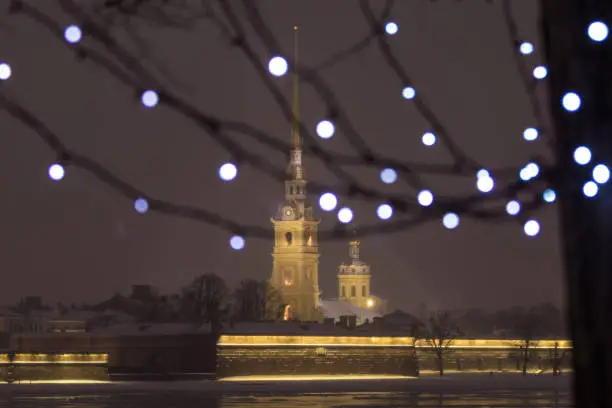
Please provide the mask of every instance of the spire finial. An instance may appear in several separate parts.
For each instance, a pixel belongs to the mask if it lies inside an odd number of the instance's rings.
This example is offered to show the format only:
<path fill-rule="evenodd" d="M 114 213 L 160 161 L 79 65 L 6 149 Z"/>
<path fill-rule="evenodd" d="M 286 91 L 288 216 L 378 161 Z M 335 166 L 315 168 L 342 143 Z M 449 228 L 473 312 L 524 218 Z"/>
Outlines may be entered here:
<path fill-rule="evenodd" d="M 295 150 L 301 150 L 301 143 L 299 129 L 299 77 L 297 72 L 298 56 L 298 35 L 299 29 L 297 25 L 294 25 L 293 30 L 293 53 L 292 78 L 293 84 L 292 117 L 292 148 Z"/>

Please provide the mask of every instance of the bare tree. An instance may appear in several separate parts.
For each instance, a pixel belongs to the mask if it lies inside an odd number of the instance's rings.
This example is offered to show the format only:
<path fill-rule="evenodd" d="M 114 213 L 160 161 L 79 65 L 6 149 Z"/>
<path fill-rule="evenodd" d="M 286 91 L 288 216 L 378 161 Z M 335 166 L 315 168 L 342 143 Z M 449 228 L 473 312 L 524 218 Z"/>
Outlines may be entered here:
<path fill-rule="evenodd" d="M 561 367 L 566 356 L 566 349 L 561 350 L 559 347 L 559 343 L 555 342 L 553 349 L 549 351 L 549 359 L 551 363 L 552 368 L 553 376 L 560 376 L 562 371 Z"/>
<path fill-rule="evenodd" d="M 428 323 L 422 330 L 425 340 L 427 345 L 432 348 L 436 356 L 438 369 L 440 377 L 444 375 L 444 356 L 451 351 L 450 347 L 454 341 L 460 334 L 460 330 L 452 317 L 448 311 L 436 311 L 430 315 Z"/>
<path fill-rule="evenodd" d="M 520 351 L 519 356 L 520 365 L 523 376 L 527 374 L 529 364 L 533 357 L 535 349 L 538 343 L 537 337 L 542 331 L 542 326 L 544 323 L 542 317 L 538 312 L 536 308 L 531 308 L 527 310 L 523 309 L 515 310 L 513 318 L 514 322 L 512 332 L 517 338 L 515 345 L 518 346 Z"/>
<path fill-rule="evenodd" d="M 267 281 L 260 281 L 250 279 L 243 280 L 233 294 L 234 305 L 233 318 L 239 321 L 259 321 L 278 318 L 278 312 L 281 304 L 279 292 Z"/>
<path fill-rule="evenodd" d="M 200 322 L 210 323 L 213 331 L 218 331 L 221 327 L 224 311 L 224 304 L 227 294 L 227 286 L 222 278 L 214 274 L 203 274 L 195 279 L 194 281 L 183 289 L 181 308 L 181 315 L 188 320 Z"/>

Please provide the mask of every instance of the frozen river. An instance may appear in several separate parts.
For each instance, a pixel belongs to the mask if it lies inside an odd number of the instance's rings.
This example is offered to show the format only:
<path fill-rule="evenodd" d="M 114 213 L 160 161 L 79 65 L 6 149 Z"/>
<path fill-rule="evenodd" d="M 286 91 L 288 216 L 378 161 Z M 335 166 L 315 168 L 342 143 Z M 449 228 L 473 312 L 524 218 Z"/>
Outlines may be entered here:
<path fill-rule="evenodd" d="M 536 407 L 557 408 L 570 407 L 569 378 L 537 377 L 526 378 L 516 377 L 461 376 L 441 379 L 432 377 L 406 380 L 360 381 L 239 382 L 221 383 L 211 381 L 162 383 L 60 384 L 42 384 L 0 385 L 0 408 L 151 408 L 172 407 L 191 408 L 220 407 L 281 408 L 420 407 L 454 407 L 487 408 L 500 407 L 527 408 Z"/>

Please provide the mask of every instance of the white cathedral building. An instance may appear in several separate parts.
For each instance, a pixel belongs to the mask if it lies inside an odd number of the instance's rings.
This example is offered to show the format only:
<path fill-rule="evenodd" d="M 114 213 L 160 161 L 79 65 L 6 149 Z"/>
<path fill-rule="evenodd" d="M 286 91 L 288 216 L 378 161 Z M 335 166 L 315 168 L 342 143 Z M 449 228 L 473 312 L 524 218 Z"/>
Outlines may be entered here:
<path fill-rule="evenodd" d="M 338 270 L 338 299 L 321 299 L 319 284 L 319 260 L 320 252 L 317 237 L 318 226 L 320 222 L 315 216 L 313 208 L 307 200 L 306 180 L 302 160 L 302 147 L 299 129 L 299 79 L 294 70 L 292 77 L 293 87 L 293 114 L 294 120 L 291 127 L 291 148 L 289 164 L 286 173 L 284 201 L 272 219 L 275 235 L 272 255 L 273 264 L 270 282 L 279 292 L 284 305 L 284 318 L 306 321 L 317 321 L 327 317 L 337 319 L 344 315 L 356 316 L 358 324 L 378 316 L 384 302 L 371 294 L 371 281 L 370 266 L 360 259 L 360 241 L 350 242 L 350 264 L 342 264 Z M 297 42 L 297 28 L 294 28 L 294 47 Z M 294 52 L 297 57 L 296 46 Z"/>

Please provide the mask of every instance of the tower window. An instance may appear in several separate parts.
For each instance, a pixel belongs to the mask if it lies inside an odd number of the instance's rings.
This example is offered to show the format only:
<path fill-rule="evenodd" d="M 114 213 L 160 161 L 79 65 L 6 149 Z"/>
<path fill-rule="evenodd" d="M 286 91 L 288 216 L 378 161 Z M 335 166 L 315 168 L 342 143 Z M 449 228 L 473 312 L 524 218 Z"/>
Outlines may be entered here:
<path fill-rule="evenodd" d="M 342 285 L 341 288 L 341 297 L 345 298 L 346 296 L 346 289 L 344 285 Z"/>
<path fill-rule="evenodd" d="M 287 286 L 292 286 L 293 282 L 293 271 L 290 269 L 284 269 L 283 272 L 283 285 L 289 287 Z"/>
<path fill-rule="evenodd" d="M 356 286 L 352 285 L 354 286 L 351 286 L 351 297 L 356 297 Z"/>
<path fill-rule="evenodd" d="M 304 241 L 307 246 L 311 246 L 313 245 L 312 234 L 309 228 L 304 231 Z"/>
<path fill-rule="evenodd" d="M 293 237 L 291 232 L 287 232 L 285 235 L 286 240 L 287 244 L 288 245 L 292 245 L 292 243 Z"/>
<path fill-rule="evenodd" d="M 365 285 L 363 286 L 362 287 L 362 297 L 366 297 L 367 295 L 367 290 Z"/>

